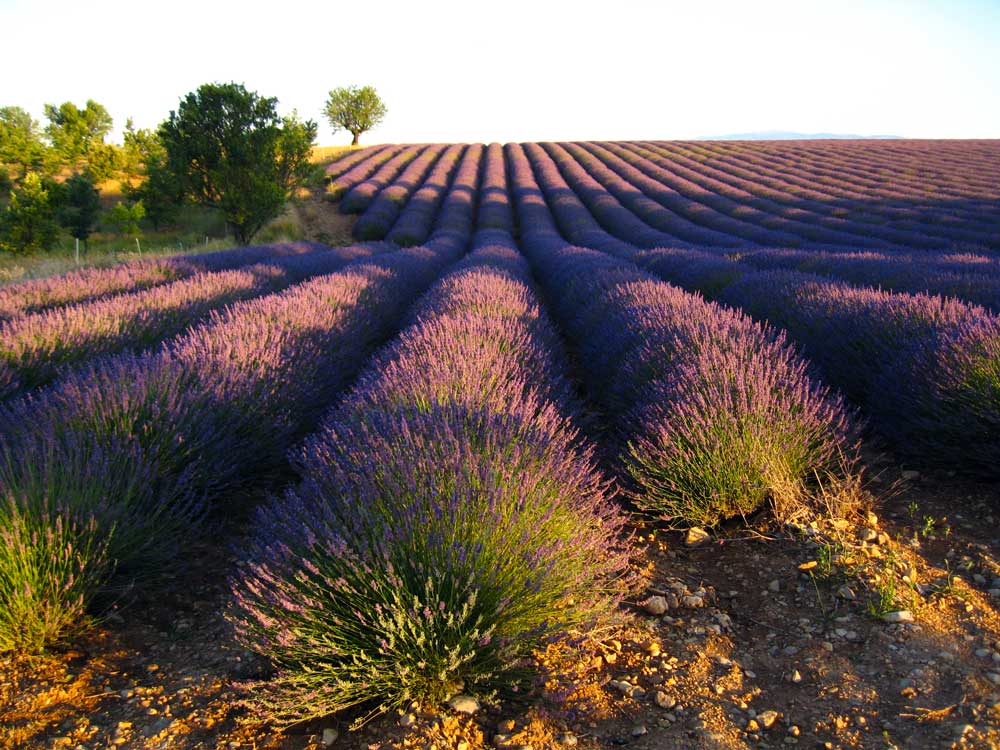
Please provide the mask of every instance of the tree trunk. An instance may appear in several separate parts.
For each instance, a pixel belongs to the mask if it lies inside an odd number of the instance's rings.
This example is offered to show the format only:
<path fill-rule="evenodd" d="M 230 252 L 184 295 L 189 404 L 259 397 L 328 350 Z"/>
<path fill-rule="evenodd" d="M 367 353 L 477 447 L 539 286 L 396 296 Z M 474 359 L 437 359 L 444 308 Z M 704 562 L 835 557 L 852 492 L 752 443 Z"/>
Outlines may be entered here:
<path fill-rule="evenodd" d="M 360 132 L 354 132 L 353 135 L 352 146 L 356 146 L 360 144 L 359 143 Z"/>

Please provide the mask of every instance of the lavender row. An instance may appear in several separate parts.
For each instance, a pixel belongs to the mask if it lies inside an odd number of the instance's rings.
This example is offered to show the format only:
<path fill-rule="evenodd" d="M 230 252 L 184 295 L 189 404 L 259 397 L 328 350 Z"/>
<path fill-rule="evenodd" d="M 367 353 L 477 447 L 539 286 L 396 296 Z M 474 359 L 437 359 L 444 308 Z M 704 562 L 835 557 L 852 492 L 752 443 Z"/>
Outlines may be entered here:
<path fill-rule="evenodd" d="M 984 211 L 972 205 L 954 206 L 951 211 L 930 204 L 924 191 L 908 193 L 909 199 L 904 206 L 897 200 L 893 206 L 885 198 L 860 196 L 848 188 L 851 184 L 842 175 L 835 185 L 825 178 L 820 181 L 811 178 L 809 169 L 793 162 L 786 166 L 775 157 L 761 158 L 747 149 L 733 156 L 726 150 L 686 144 L 698 157 L 709 157 L 713 167 L 746 180 L 747 189 L 806 210 L 844 219 L 863 226 L 866 232 L 905 244 L 909 243 L 896 236 L 899 230 L 950 238 L 949 231 L 958 224 L 979 231 L 997 227 L 997 221 L 987 221 Z"/>
<path fill-rule="evenodd" d="M 332 179 L 326 185 L 326 199 L 332 201 L 339 201 L 347 191 L 368 178 L 387 162 L 407 147 L 403 145 L 392 145 L 376 151 L 366 152 L 367 157 L 347 171 Z"/>
<path fill-rule="evenodd" d="M 754 251 L 735 254 L 735 258 L 760 270 L 777 269 L 798 271 L 832 277 L 856 285 L 879 287 L 892 291 L 933 294 L 967 300 L 1000 313 L 1000 263 L 984 256 L 961 256 L 965 260 L 941 260 L 942 254 L 927 253 L 918 255 L 875 253 L 832 253 L 797 250 L 775 250 Z"/>
<path fill-rule="evenodd" d="M 549 159 L 553 163 L 565 182 L 602 226 L 615 236 L 639 247 L 671 246 L 687 244 L 674 236 L 655 229 L 643 221 L 632 208 L 624 205 L 560 144 L 546 143 L 542 144 L 526 144 L 525 151 L 544 172 L 550 170 Z M 638 203 L 635 208 L 642 210 Z"/>
<path fill-rule="evenodd" d="M 774 180 L 769 175 L 777 173 L 781 184 L 791 184 L 798 190 L 818 191 L 851 202 L 837 204 L 839 208 L 854 211 L 860 204 L 896 221 L 914 221 L 940 223 L 949 219 L 934 205 L 944 200 L 946 204 L 954 207 L 961 223 L 971 222 L 981 226 L 995 207 L 996 193 L 992 195 L 992 208 L 988 200 L 971 197 L 965 193 L 951 194 L 943 184 L 944 180 L 939 178 L 934 183 L 896 184 L 910 164 L 897 162 L 882 175 L 874 176 L 859 170 L 857 161 L 843 161 L 835 149 L 822 155 L 804 153 L 799 145 L 793 151 L 798 158 L 789 158 L 789 148 L 772 149 L 762 144 L 752 149 L 742 148 L 735 150 L 741 163 L 745 163 L 761 181 Z M 989 161 L 982 158 L 977 165 L 979 169 Z M 928 187 L 934 189 L 928 198 Z"/>
<path fill-rule="evenodd" d="M 65 598 L 87 581 L 76 613 L 105 581 L 114 560 L 120 570 L 141 568 L 177 555 L 183 541 L 195 536 L 210 504 L 281 468 L 292 442 L 313 428 L 321 411 L 352 378 L 372 349 L 394 329 L 406 308 L 462 249 L 443 243 L 433 249 L 418 248 L 386 254 L 266 297 L 238 303 L 156 352 L 108 356 L 70 374 L 53 387 L 0 408 L 0 489 L 8 501 L 0 511 L 0 529 L 34 528 L 19 518 L 39 520 L 58 516 L 80 535 L 73 546 L 80 550 L 104 539 L 107 545 L 105 562 L 65 572 L 66 579 L 48 580 L 43 588 L 9 593 L 17 602 L 0 602 L 16 610 L 33 609 L 39 622 L 74 604 Z M 26 559 L 24 565 L 45 565 L 45 558 Z"/>
<path fill-rule="evenodd" d="M 697 225 L 648 196 L 650 194 L 663 194 L 669 192 L 661 185 L 609 152 L 591 144 L 563 143 L 558 146 L 567 153 L 600 185 L 645 223 L 671 237 L 671 244 L 679 246 L 691 243 L 704 245 L 732 247 L 747 244 L 737 237 L 711 231 Z M 618 166 L 620 174 L 595 155 L 601 153 L 603 159 Z M 587 150 L 586 146 L 590 146 L 594 152 Z"/>
<path fill-rule="evenodd" d="M 774 214 L 798 218 L 809 223 L 816 223 L 829 229 L 815 227 L 807 236 L 814 241 L 835 245 L 890 249 L 894 246 L 937 249 L 952 240 L 976 242 L 986 239 L 983 233 L 970 231 L 967 225 L 945 225 L 940 211 L 934 210 L 935 215 L 924 220 L 912 220 L 886 225 L 884 219 L 867 213 L 870 208 L 878 209 L 869 202 L 856 207 L 848 216 L 824 215 L 826 204 L 803 200 L 798 196 L 793 198 L 797 205 L 789 208 L 787 199 L 775 201 L 770 197 L 761 195 L 759 174 L 755 173 L 744 179 L 724 173 L 705 163 L 688 159 L 685 154 L 686 148 L 674 143 L 640 144 L 654 153 L 670 159 L 671 167 L 720 195 L 725 195 L 738 202 Z M 915 194 L 913 198 L 926 200 L 921 194 Z M 847 182 L 841 174 L 840 182 Z"/>
<path fill-rule="evenodd" d="M 17 283 L 0 288 L 0 322 L 55 307 L 88 301 L 162 285 L 200 272 L 229 270 L 281 257 L 314 251 L 326 247 L 315 243 L 296 242 L 246 247 L 200 254 L 193 254 L 121 264 L 106 268 L 87 268 L 61 275 Z"/>
<path fill-rule="evenodd" d="M 576 626 L 588 625 L 614 608 L 631 555 L 619 537 L 625 520 L 607 500 L 590 451 L 580 445 L 569 418 L 575 407 L 554 333 L 530 287 L 524 262 L 508 245 L 481 248 L 426 295 L 412 314 L 413 325 L 371 362 L 347 401 L 328 417 L 298 455 L 303 483 L 260 511 L 249 551 L 251 560 L 234 584 L 236 603 L 232 616 L 243 645 L 266 655 L 278 666 L 278 676 L 255 689 L 260 705 L 275 722 L 285 724 L 322 716 L 370 700 L 382 711 L 417 701 L 431 705 L 460 691 L 482 695 L 512 683 L 508 673 L 548 639 Z"/>
<path fill-rule="evenodd" d="M 661 277 L 738 307 L 787 331 L 830 382 L 863 407 L 875 428 L 892 440 L 899 452 L 925 462 L 996 478 L 1000 461 L 1000 317 L 974 304 L 925 294 L 892 293 L 869 287 L 858 288 L 824 277 L 793 271 L 758 271 L 752 266 L 713 254 L 653 249 L 635 256 L 635 260 Z"/>
<path fill-rule="evenodd" d="M 596 145 L 602 150 L 591 150 L 622 175 L 621 167 L 606 159 L 604 152 L 609 153 L 646 175 L 647 179 L 656 181 L 662 186 L 661 191 L 646 193 L 671 210 L 714 232 L 722 233 L 738 238 L 737 245 L 758 243 L 769 246 L 786 246 L 791 247 L 801 244 L 801 238 L 789 233 L 772 231 L 746 220 L 738 208 L 724 200 L 720 206 L 710 192 L 688 181 L 679 179 L 644 156 L 627 148 L 625 144 L 605 142 Z"/>
<path fill-rule="evenodd" d="M 403 171 L 411 163 L 422 153 L 426 151 L 431 147 L 424 145 L 414 145 L 406 147 L 382 165 L 369 177 L 364 181 L 352 187 L 344 196 L 339 205 L 339 210 L 343 213 L 362 213 L 382 190 L 396 179 Z"/>
<path fill-rule="evenodd" d="M 808 237 L 815 242 L 852 247 L 882 249 L 905 247 L 939 248 L 945 241 L 935 231 L 934 226 L 918 224 L 907 229 L 897 226 L 886 226 L 884 218 L 868 213 L 866 207 L 860 207 L 848 216 L 838 216 L 834 209 L 819 201 L 805 199 L 800 195 L 790 195 L 778 187 L 765 188 L 757 173 L 732 174 L 718 167 L 719 161 L 695 161 L 687 156 L 687 148 L 668 144 L 644 144 L 653 151 L 669 157 L 673 163 L 698 174 L 703 185 L 746 205 L 814 227 Z"/>
<path fill-rule="evenodd" d="M 238 270 L 196 274 L 184 279 L 150 289 L 60 308 L 22 317 L 0 324 L 0 358 L 5 366 L 0 369 L 0 400 L 51 381 L 69 366 L 97 356 L 125 349 L 144 349 L 187 328 L 213 310 L 235 302 L 273 292 L 310 277 L 334 272 L 348 262 L 369 254 L 371 250 L 363 247 L 317 250 L 303 255 L 279 257 L 266 264 L 259 264 Z"/>
<path fill-rule="evenodd" d="M 437 145 L 426 149 L 408 165 L 394 182 L 381 190 L 378 195 L 368 206 L 355 224 L 352 231 L 354 238 L 361 240 L 382 240 L 398 218 L 402 208 L 411 196 L 421 185 L 447 146 Z"/>
<path fill-rule="evenodd" d="M 386 238 L 388 241 L 404 246 L 418 245 L 427 239 L 433 226 L 434 220 L 440 206 L 448 192 L 452 178 L 466 149 L 465 145 L 455 144 L 448 147 L 438 160 L 426 181 L 408 202 Z"/>
<path fill-rule="evenodd" d="M 336 159 L 326 166 L 325 173 L 328 179 L 334 179 L 342 175 L 362 162 L 389 147 L 388 145 L 379 145 L 377 146 L 367 147 L 351 151 Z"/>
<path fill-rule="evenodd" d="M 612 420 L 620 473 L 631 478 L 632 495 L 639 506 L 683 523 L 711 524 L 753 511 L 769 501 L 783 514 L 809 497 L 812 478 L 844 471 L 843 457 L 853 455 L 854 429 L 843 403 L 809 376 L 806 365 L 778 330 L 755 323 L 745 315 L 653 279 L 632 264 L 586 248 L 571 246 L 563 239 L 522 147 L 508 146 L 514 196 L 520 222 L 522 242 L 550 299 L 555 300 L 555 313 L 586 363 L 586 390 Z M 559 227 L 570 220 L 562 215 Z"/>

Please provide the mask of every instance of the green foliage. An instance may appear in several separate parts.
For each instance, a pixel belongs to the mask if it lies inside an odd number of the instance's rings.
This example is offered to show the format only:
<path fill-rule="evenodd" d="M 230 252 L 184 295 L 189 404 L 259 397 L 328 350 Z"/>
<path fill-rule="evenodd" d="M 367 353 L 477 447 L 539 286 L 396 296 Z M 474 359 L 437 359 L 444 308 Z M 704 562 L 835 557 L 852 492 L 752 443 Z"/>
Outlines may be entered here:
<path fill-rule="evenodd" d="M 146 129 L 136 129 L 131 118 L 127 120 L 123 137 L 123 146 L 120 153 L 120 169 L 127 177 L 137 177 L 148 174 L 149 165 L 154 162 L 162 164 L 166 154 L 162 143 L 156 130 Z"/>
<path fill-rule="evenodd" d="M 37 122 L 31 118 L 30 114 L 19 106 L 0 107 L 0 163 L 18 166 L 21 171 L 21 179 L 31 170 L 38 170 L 44 165 L 46 158 L 46 147 L 42 140 L 41 131 Z"/>
<path fill-rule="evenodd" d="M 89 99 L 82 110 L 70 101 L 57 106 L 50 104 L 45 104 L 45 114 L 50 124 L 46 126 L 45 131 L 53 146 L 68 164 L 75 164 L 83 157 L 88 156 L 95 145 L 104 143 L 104 138 L 111 130 L 113 123 L 112 118 L 103 105 Z"/>
<path fill-rule="evenodd" d="M 44 181 L 39 174 L 32 172 L 26 175 L 20 187 L 12 192 L 10 202 L 0 218 L 0 250 L 18 254 L 28 254 L 51 248 L 58 235 L 58 226 L 56 220 L 56 212 L 59 202 L 59 192 L 56 186 L 50 182 Z"/>
<path fill-rule="evenodd" d="M 291 191 L 308 172 L 308 160 L 317 129 L 313 121 L 299 122 L 295 115 L 282 119 L 276 114 L 276 98 L 264 98 L 236 83 L 223 84 L 205 84 L 182 100 L 178 108 L 160 128 L 160 137 L 166 153 L 165 167 L 183 193 L 199 204 L 219 209 L 233 230 L 238 242 L 246 243 L 270 220 L 278 216 Z"/>
<path fill-rule="evenodd" d="M 143 202 L 139 201 L 130 205 L 124 202 L 116 203 L 108 213 L 108 220 L 116 229 L 119 234 L 132 238 L 140 236 L 141 232 L 139 224 L 146 214 Z"/>
<path fill-rule="evenodd" d="M 12 505 L 0 513 L 0 653 L 11 650 L 34 653 L 81 630 L 86 624 L 86 605 L 93 592 L 103 581 L 110 567 L 104 536 L 93 519 L 83 522 L 74 522 L 57 513 L 23 513 Z"/>
<path fill-rule="evenodd" d="M 138 188 L 125 187 L 125 192 L 130 200 L 143 202 L 147 218 L 156 230 L 175 218 L 184 203 L 184 186 L 182 178 L 174 173 L 166 163 L 166 151 L 150 150 L 146 158 L 145 171 L 146 178 Z"/>
<path fill-rule="evenodd" d="M 358 145 L 360 134 L 369 130 L 381 123 L 387 111 L 386 107 L 372 86 L 359 87 L 352 86 L 350 87 L 341 87 L 331 90 L 324 110 L 334 132 L 345 129 L 353 135 L 352 145 Z"/>
<path fill-rule="evenodd" d="M 67 229 L 74 238 L 84 241 L 89 237 L 96 223 L 100 208 L 100 196 L 94 185 L 94 178 L 86 172 L 74 174 L 65 184 L 64 200 L 59 213 L 60 224 Z"/>
<path fill-rule="evenodd" d="M 95 143 L 91 145 L 87 157 L 87 169 L 98 183 L 111 179 L 121 171 L 123 160 L 122 149 L 114 144 Z"/>

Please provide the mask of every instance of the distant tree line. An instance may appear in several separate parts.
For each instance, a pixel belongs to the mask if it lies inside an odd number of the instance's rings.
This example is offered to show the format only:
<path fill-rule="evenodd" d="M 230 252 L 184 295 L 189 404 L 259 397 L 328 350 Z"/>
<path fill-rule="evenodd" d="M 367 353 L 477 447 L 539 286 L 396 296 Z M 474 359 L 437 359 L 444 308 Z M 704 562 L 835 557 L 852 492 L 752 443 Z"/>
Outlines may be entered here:
<path fill-rule="evenodd" d="M 0 107 L 0 197 L 0 231 L 0 251 L 29 253 L 52 248 L 62 229 L 85 244 L 101 216 L 124 235 L 138 234 L 140 219 L 156 230 L 171 222 L 185 203 L 218 209 L 238 242 L 247 243 L 265 224 L 279 214 L 287 199 L 310 172 L 309 156 L 317 134 L 316 122 L 277 114 L 277 99 L 260 96 L 235 83 L 204 85 L 183 97 L 177 109 L 155 129 L 136 129 L 131 119 L 126 122 L 121 146 L 106 141 L 114 122 L 104 105 L 89 99 L 82 108 L 71 102 L 44 105 L 46 124 L 43 128 L 25 109 L 15 106 Z M 352 87 L 332 90 L 324 110 L 335 131 L 343 129 L 352 133 L 354 143 L 383 119 L 386 109 L 372 87 Z M 102 214 L 98 185 L 111 180 L 119 180 L 124 200 Z"/>

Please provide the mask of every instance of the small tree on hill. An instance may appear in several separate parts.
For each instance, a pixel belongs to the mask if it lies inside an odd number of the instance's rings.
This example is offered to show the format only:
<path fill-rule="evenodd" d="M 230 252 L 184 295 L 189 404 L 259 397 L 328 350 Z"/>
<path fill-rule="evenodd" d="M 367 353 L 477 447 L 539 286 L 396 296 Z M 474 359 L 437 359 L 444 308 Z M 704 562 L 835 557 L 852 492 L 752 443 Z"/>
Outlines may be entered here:
<path fill-rule="evenodd" d="M 352 145 L 358 145 L 360 135 L 381 123 L 387 111 L 386 107 L 372 86 L 359 87 L 351 87 L 342 87 L 331 90 L 325 108 L 325 112 L 334 132 L 345 129 L 353 135 Z"/>
<path fill-rule="evenodd" d="M 63 203 L 59 212 L 59 219 L 62 226 L 66 228 L 74 238 L 85 243 L 92 232 L 97 220 L 100 209 L 100 198 L 91 175 L 85 172 L 74 174 L 64 185 Z"/>
<path fill-rule="evenodd" d="M 299 122 L 295 115 L 282 119 L 276 113 L 276 98 L 264 98 L 236 83 L 223 84 L 205 84 L 182 100 L 178 108 L 160 128 L 160 137 L 166 152 L 166 166 L 186 195 L 197 203 L 219 209 L 232 229 L 238 242 L 246 243 L 271 219 L 278 216 L 292 191 L 310 171 L 309 157 L 317 129 L 313 121 Z"/>

